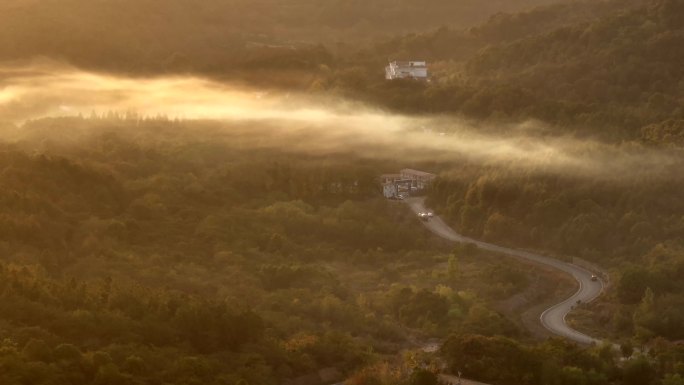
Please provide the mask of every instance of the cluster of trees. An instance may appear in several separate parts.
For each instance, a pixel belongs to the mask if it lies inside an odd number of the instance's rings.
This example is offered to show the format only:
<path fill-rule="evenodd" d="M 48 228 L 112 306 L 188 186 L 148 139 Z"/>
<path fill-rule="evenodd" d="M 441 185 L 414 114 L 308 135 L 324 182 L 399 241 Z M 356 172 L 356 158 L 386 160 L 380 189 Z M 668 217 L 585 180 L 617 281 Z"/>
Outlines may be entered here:
<path fill-rule="evenodd" d="M 350 385 L 368 385 L 372 384 L 377 385 L 439 385 L 438 377 L 434 371 L 417 366 L 415 360 L 410 359 L 405 362 L 390 364 L 392 363 L 384 362 L 363 368 L 352 375 L 346 382 Z"/>
<path fill-rule="evenodd" d="M 543 250 L 565 260 L 578 257 L 612 268 L 615 285 L 602 306 L 594 309 L 595 325 L 615 338 L 635 338 L 640 344 L 656 337 L 663 337 L 673 341 L 683 338 L 680 325 L 684 322 L 684 288 L 679 279 L 684 267 L 684 246 L 682 237 L 684 226 L 684 207 L 679 197 L 684 185 L 682 179 L 676 176 L 658 175 L 635 179 L 558 176 L 535 172 L 512 171 L 494 167 L 486 168 L 464 165 L 460 171 L 455 171 L 437 180 L 429 193 L 430 205 L 439 208 L 442 214 L 462 232 L 474 237 L 521 248 Z M 505 277 L 504 281 L 512 281 L 514 277 Z"/>
<path fill-rule="evenodd" d="M 403 354 L 402 359 L 370 365 L 354 373 L 346 382 L 355 385 L 441 385 L 439 374 L 445 371 L 455 378 L 457 372 L 464 378 L 474 379 L 497 385 L 513 384 L 528 385 L 542 384 L 555 385 L 605 385 L 609 384 L 622 385 L 679 385 L 684 383 L 684 349 L 680 346 L 662 341 L 652 346 L 647 354 L 632 354 L 631 348 L 625 347 L 620 353 L 610 344 L 586 348 L 555 337 L 542 342 L 524 344 L 506 337 L 496 336 L 489 337 L 476 334 L 452 334 L 443 344 L 437 357 L 415 352 Z"/>
<path fill-rule="evenodd" d="M 658 244 L 641 258 L 638 264 L 628 264 L 620 269 L 619 280 L 616 284 L 614 299 L 601 311 L 597 311 L 594 319 L 598 322 L 604 322 L 608 331 L 617 336 L 633 335 L 637 344 L 645 344 L 657 337 L 662 337 L 672 340 L 683 340 L 684 334 L 680 328 L 684 320 L 684 314 L 681 310 L 684 306 L 684 286 L 679 278 L 684 271 L 684 249 L 680 246 L 669 246 Z M 606 311 L 612 312 L 609 317 Z"/>
<path fill-rule="evenodd" d="M 684 119 L 671 119 L 661 122 L 648 125 L 642 128 L 641 137 L 641 141 L 645 143 L 658 146 L 675 147 L 684 147 Z"/>
<path fill-rule="evenodd" d="M 268 360 L 255 346 L 267 347 L 275 354 L 284 355 L 284 349 L 274 341 L 266 341 L 264 320 L 255 313 L 225 301 L 203 298 L 175 291 L 120 284 L 108 279 L 88 283 L 77 279 L 51 279 L 40 266 L 4 265 L 0 266 L 0 303 L 3 329 L 0 333 L 0 380 L 4 383 L 63 383 L 67 384 L 158 383 L 185 383 L 203 378 L 208 383 L 222 383 L 244 379 L 258 383 L 274 383 L 267 369 L 249 371 L 239 367 L 244 363 L 231 358 L 241 352 L 244 358 L 252 356 L 252 365 L 267 368 Z"/>
<path fill-rule="evenodd" d="M 308 157 L 283 153 L 277 156 L 267 151 L 236 150 L 224 143 L 212 143 L 212 138 L 196 143 L 172 142 L 193 129 L 179 126 L 165 133 L 168 147 L 162 150 L 156 144 L 148 146 L 123 139 L 128 127 L 134 131 L 150 133 L 165 123 L 150 121 L 141 124 L 116 120 L 111 122 L 108 133 L 76 143 L 54 143 L 55 148 L 72 145 L 78 154 L 53 154 L 30 155 L 21 148 L 5 145 L 2 157 L 4 168 L 0 198 L 5 208 L 0 223 L 2 240 L 27 247 L 24 253 L 47 259 L 58 255 L 63 258 L 116 253 L 117 245 L 146 247 L 152 245 L 179 255 L 186 252 L 189 257 L 196 253 L 234 244 L 272 250 L 307 244 L 307 240 L 326 238 L 331 245 L 348 245 L 365 250 L 381 247 L 387 250 L 415 247 L 422 240 L 406 236 L 409 231 L 396 225 L 397 215 L 377 202 L 351 203 L 377 195 L 378 188 L 375 178 L 378 166 L 361 162 L 344 164 L 342 159 L 318 159 L 312 163 Z M 38 136 L 73 126 L 87 127 L 90 123 L 84 119 L 67 119 L 34 124 Z M 185 217 L 172 228 L 157 226 L 175 214 Z M 361 227 L 357 223 L 368 219 L 367 210 L 385 211 Z M 90 154 L 82 154 L 85 144 L 94 146 Z M 93 126 L 110 124 L 95 120 Z M 118 129 L 122 137 L 112 133 Z"/>
<path fill-rule="evenodd" d="M 1 383 L 52 383 L 62 377 L 73 383 L 237 383 L 273 384 L 335 364 L 343 371 L 368 360 L 367 348 L 376 338 L 386 344 L 404 339 L 397 331 L 401 321 L 365 317 L 352 295 L 322 263 L 330 260 L 378 263 L 419 247 L 425 241 L 410 235 L 413 219 L 395 210 L 380 198 L 374 178 L 380 166 L 350 159 L 323 159 L 271 150 L 254 151 L 228 138 L 194 137 L 200 128 L 162 120 L 130 121 L 115 119 L 60 119 L 32 122 L 24 127 L 25 140 L 2 146 L 0 249 L 5 264 L 0 269 L 0 340 L 4 340 L 0 368 Z M 303 344 L 294 343 L 302 332 L 311 337 Z"/>
<path fill-rule="evenodd" d="M 436 181 L 429 192 L 431 203 L 441 208 L 443 212 L 462 232 L 477 237 L 522 247 L 553 250 L 561 257 L 575 256 L 607 264 L 620 261 L 637 261 L 657 244 L 679 239 L 683 226 L 684 207 L 678 198 L 680 189 L 684 187 L 681 178 L 655 175 L 645 179 L 561 176 L 522 171 L 512 171 L 498 168 L 476 171 L 476 167 L 466 167 Z"/>
<path fill-rule="evenodd" d="M 680 346 L 664 343 L 650 350 L 648 356 L 637 356 L 623 362 L 612 346 L 608 344 L 587 349 L 579 347 L 575 344 L 559 339 L 552 339 L 533 345 L 523 345 L 513 340 L 502 337 L 488 337 L 467 334 L 451 336 L 443 345 L 442 352 L 452 372 L 461 371 L 465 377 L 474 378 L 496 384 L 549 384 L 553 385 L 578 384 L 622 384 L 629 385 L 662 383 L 667 385 L 681 384 L 684 376 L 682 362 L 684 358 L 684 349 Z M 660 378 L 663 382 L 655 382 Z"/>
<path fill-rule="evenodd" d="M 493 310 L 492 303 L 525 289 L 527 278 L 501 268 L 468 245 L 450 251 L 450 246 L 429 241 L 419 221 L 398 203 L 383 199 L 375 176 L 398 167 L 393 161 L 345 154 L 325 155 L 246 145 L 270 132 L 255 126 L 245 130 L 220 123 L 170 121 L 162 119 L 122 119 L 113 115 L 108 118 L 66 118 L 37 120 L 24 125 L 16 142 L 0 144 L 0 340 L 0 383 L 127 383 L 238 383 L 275 384 L 333 366 L 348 374 L 408 345 L 411 336 L 440 336 L 454 330 L 492 335 L 518 336 L 523 333 L 510 320 Z M 495 280 L 508 275 L 516 284 L 497 291 Z"/>

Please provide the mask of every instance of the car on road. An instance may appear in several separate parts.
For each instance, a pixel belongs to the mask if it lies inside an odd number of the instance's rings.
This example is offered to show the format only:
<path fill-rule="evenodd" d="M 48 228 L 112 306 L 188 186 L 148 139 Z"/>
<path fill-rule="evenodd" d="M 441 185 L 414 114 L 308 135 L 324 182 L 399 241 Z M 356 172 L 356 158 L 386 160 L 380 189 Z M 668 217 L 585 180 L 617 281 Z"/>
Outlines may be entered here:
<path fill-rule="evenodd" d="M 591 277 L 591 281 L 598 281 L 598 277 L 596 275 L 592 275 Z"/>
<path fill-rule="evenodd" d="M 431 217 L 430 213 L 425 212 L 422 212 L 418 213 L 419 218 L 424 221 L 428 221 Z"/>

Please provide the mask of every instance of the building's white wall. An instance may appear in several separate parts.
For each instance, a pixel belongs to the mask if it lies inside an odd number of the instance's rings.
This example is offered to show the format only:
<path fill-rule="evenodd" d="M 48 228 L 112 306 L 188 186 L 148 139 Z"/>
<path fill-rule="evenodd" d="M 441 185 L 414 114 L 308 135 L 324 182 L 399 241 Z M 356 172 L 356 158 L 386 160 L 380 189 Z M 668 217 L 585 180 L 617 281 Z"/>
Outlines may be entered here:
<path fill-rule="evenodd" d="M 411 72 L 412 76 L 415 77 L 427 77 L 427 69 L 425 68 L 414 68 Z"/>
<path fill-rule="evenodd" d="M 428 78 L 428 71 L 426 66 L 426 62 L 405 62 L 400 64 L 395 62 L 391 62 L 386 68 L 386 79 L 390 80 L 394 79 L 407 78 L 413 77 L 414 78 Z"/>
<path fill-rule="evenodd" d="M 391 198 L 397 196 L 398 192 L 395 184 L 387 184 L 383 186 L 383 193 L 386 198 Z"/>

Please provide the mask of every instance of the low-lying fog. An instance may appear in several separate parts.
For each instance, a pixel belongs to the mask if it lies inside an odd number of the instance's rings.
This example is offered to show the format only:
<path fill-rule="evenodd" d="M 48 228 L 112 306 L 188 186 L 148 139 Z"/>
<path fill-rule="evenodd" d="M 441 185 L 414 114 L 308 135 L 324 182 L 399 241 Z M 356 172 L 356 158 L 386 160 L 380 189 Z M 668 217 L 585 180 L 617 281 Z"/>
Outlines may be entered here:
<path fill-rule="evenodd" d="M 621 178 L 635 177 L 643 173 L 673 177 L 682 162 L 682 158 L 671 151 L 656 150 L 632 144 L 618 146 L 571 138 L 534 135 L 542 125 L 531 122 L 503 127 L 499 130 L 481 130 L 472 124 L 454 117 L 414 117 L 392 114 L 348 101 L 236 87 L 196 77 L 172 77 L 145 79 L 120 77 L 86 72 L 62 66 L 48 65 L 35 65 L 12 68 L 0 68 L 0 121 L 10 122 L 20 127 L 25 121 L 47 117 L 88 115 L 112 112 L 137 116 L 166 116 L 170 118 L 215 120 L 253 124 L 264 131 L 258 145 L 287 146 L 297 150 L 314 152 L 339 151 L 354 151 L 366 156 L 409 157 L 414 160 L 436 160 L 465 159 L 489 164 L 502 163 L 515 167 L 539 169 L 571 174 Z"/>

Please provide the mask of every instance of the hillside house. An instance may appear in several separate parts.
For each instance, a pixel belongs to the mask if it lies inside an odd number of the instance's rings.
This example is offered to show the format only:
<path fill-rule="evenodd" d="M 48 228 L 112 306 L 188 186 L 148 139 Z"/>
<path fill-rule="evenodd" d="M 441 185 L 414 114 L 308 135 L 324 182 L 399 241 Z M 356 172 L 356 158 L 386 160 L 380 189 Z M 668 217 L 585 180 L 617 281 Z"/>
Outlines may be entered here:
<path fill-rule="evenodd" d="M 412 169 L 403 169 L 400 173 L 402 179 L 412 181 L 412 187 L 421 190 L 425 189 L 436 177 L 436 175 L 431 173 L 426 172 Z"/>
<path fill-rule="evenodd" d="M 391 199 L 397 198 L 400 195 L 409 195 L 424 190 L 436 177 L 437 175 L 422 171 L 410 169 L 403 169 L 400 173 L 394 174 L 383 174 L 380 178 L 380 182 L 383 188 L 383 194 L 386 198 Z"/>
<path fill-rule="evenodd" d="M 427 62 L 423 61 L 393 61 L 385 68 L 386 72 L 386 80 L 405 79 L 428 80 L 428 75 Z"/>

